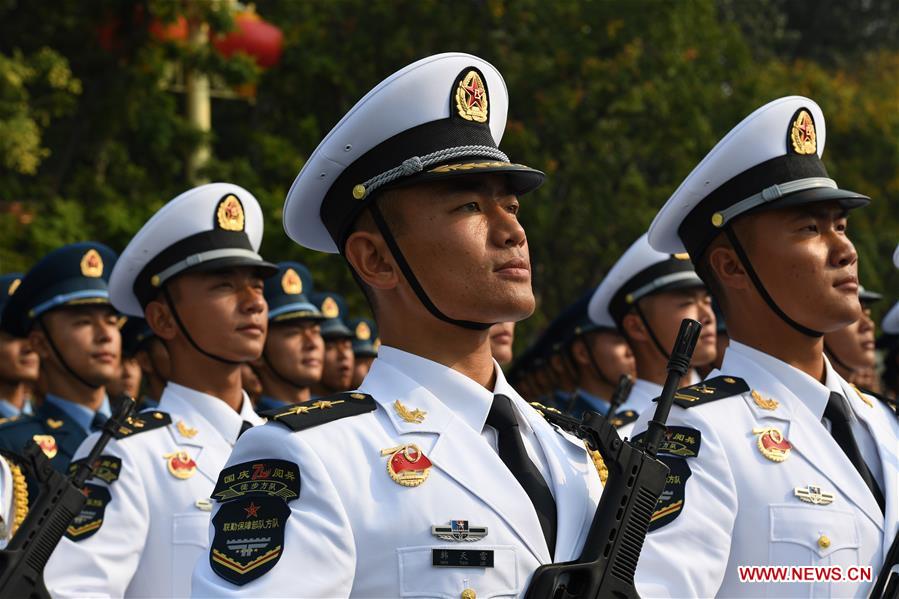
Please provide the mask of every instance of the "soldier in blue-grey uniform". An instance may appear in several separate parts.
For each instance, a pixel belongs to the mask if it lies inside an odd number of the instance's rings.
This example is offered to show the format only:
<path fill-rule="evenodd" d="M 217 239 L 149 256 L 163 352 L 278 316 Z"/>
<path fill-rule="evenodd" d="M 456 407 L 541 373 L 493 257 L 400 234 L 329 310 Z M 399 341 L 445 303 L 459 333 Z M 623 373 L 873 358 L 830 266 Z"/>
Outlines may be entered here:
<path fill-rule="evenodd" d="M 324 364 L 321 378 L 312 388 L 312 397 L 321 397 L 352 389 L 354 369 L 354 356 L 353 347 L 354 333 L 347 325 L 348 312 L 345 299 L 342 295 L 329 291 L 313 292 L 311 296 L 312 303 L 319 309 L 323 319 L 320 324 L 321 335 L 324 340 Z"/>
<path fill-rule="evenodd" d="M 29 270 L 3 309 L 0 326 L 9 335 L 20 338 L 27 337 L 41 359 L 41 375 L 46 392 L 42 403 L 31 416 L 21 417 L 0 426 L 0 449 L 19 454 L 30 440 L 40 446 L 56 470 L 65 472 L 79 445 L 93 431 L 98 430 L 112 412 L 105 386 L 117 376 L 121 349 L 118 315 L 109 302 L 108 281 L 117 257 L 114 251 L 99 242 L 85 242 L 63 246 L 47 254 Z M 30 480 L 28 493 L 34 498 L 39 490 Z"/>
<path fill-rule="evenodd" d="M 505 127 L 508 99 L 502 76 L 490 63 L 469 54 L 449 53 L 424 58 L 389 77 L 357 103 L 309 157 L 289 193 L 284 210 L 285 227 L 291 238 L 309 249 L 343 254 L 372 305 L 383 344 L 361 388 L 269 414 L 269 423 L 243 435 L 217 484 L 208 558 L 197 563 L 193 586 L 194 596 L 401 597 L 490 597 L 522 595 L 539 564 L 573 559 L 580 552 L 601 491 L 598 473 L 582 442 L 553 428 L 511 388 L 491 353 L 488 329 L 495 323 L 525 319 L 534 309 L 527 238 L 518 218 L 519 197 L 540 185 L 544 174 L 512 161 L 497 147 Z"/>
<path fill-rule="evenodd" d="M 347 326 L 353 333 L 352 347 L 354 357 L 353 376 L 351 388 L 358 388 L 367 374 L 377 354 L 380 342 L 376 323 L 370 318 L 352 318 L 347 321 Z"/>
<path fill-rule="evenodd" d="M 40 364 L 39 357 L 26 338 L 15 337 L 0 329 L 0 423 L 23 414 L 30 415 L 33 410 L 31 393 L 33 385 L 37 382 Z M 21 283 L 22 273 L 8 273 L 0 276 L 0 318 L 2 318 L 3 307 Z"/>
<path fill-rule="evenodd" d="M 265 281 L 265 298 L 269 308 L 269 326 L 262 356 L 252 366 L 262 384 L 263 394 L 256 403 L 257 410 L 267 410 L 305 402 L 311 400 L 311 386 L 321 381 L 325 352 L 321 329 L 322 316 L 320 310 L 307 298 L 313 291 L 313 280 L 311 272 L 304 265 L 294 262 L 280 262 L 276 273 Z"/>

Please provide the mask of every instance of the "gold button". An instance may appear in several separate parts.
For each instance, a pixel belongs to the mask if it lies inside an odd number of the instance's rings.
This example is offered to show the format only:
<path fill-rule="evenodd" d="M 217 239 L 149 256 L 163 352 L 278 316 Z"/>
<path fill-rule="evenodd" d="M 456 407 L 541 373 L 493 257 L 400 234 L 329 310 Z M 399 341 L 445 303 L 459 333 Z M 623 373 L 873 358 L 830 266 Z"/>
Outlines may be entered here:
<path fill-rule="evenodd" d="M 820 548 L 825 549 L 829 547 L 831 543 L 830 538 L 825 535 L 821 535 L 818 540 L 818 544 Z"/>
<path fill-rule="evenodd" d="M 356 184 L 352 190 L 352 194 L 355 199 L 360 200 L 364 198 L 366 194 L 366 190 L 365 186 L 361 184 Z"/>
<path fill-rule="evenodd" d="M 467 588 L 462 591 L 461 595 L 461 599 L 476 599 L 476 593 L 473 589 L 469 588 Z"/>
<path fill-rule="evenodd" d="M 717 227 L 721 227 L 724 222 L 724 216 L 719 212 L 717 212 L 712 215 L 711 220 L 713 226 Z"/>

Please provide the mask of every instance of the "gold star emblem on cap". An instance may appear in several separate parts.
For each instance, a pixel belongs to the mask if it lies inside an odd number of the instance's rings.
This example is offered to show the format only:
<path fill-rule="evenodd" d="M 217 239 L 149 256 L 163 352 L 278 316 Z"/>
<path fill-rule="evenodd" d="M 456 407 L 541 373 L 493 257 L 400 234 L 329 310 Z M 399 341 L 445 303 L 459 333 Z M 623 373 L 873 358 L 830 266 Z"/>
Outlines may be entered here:
<path fill-rule="evenodd" d="M 81 272 L 83 276 L 91 278 L 101 277 L 103 273 L 103 262 L 100 255 L 95 249 L 91 248 L 84 255 L 81 260 L 80 265 Z"/>
<path fill-rule="evenodd" d="M 302 285 L 302 281 L 297 272 L 292 268 L 288 268 L 283 275 L 281 281 L 282 290 L 289 295 L 296 295 L 302 293 L 303 288 Z"/>
<path fill-rule="evenodd" d="M 243 208 L 237 197 L 233 194 L 229 194 L 223 198 L 219 202 L 216 209 L 216 217 L 219 228 L 226 231 L 244 231 L 245 217 Z"/>
<path fill-rule="evenodd" d="M 364 321 L 357 324 L 355 332 L 357 339 L 364 341 L 370 340 L 371 336 L 371 330 L 367 323 L 366 324 Z"/>
<path fill-rule="evenodd" d="M 816 153 L 817 149 L 816 144 L 816 132 L 814 122 L 810 114 L 807 110 L 803 109 L 799 111 L 791 125 L 790 138 L 793 149 L 797 154 L 804 155 L 808 155 Z"/>
<path fill-rule="evenodd" d="M 321 310 L 322 314 L 327 318 L 335 318 L 339 316 L 339 308 L 335 300 L 331 297 L 326 297 L 322 303 Z"/>
<path fill-rule="evenodd" d="M 478 72 L 474 70 L 469 70 L 458 84 L 455 96 L 457 112 L 463 119 L 482 123 L 488 120 L 488 93 Z"/>

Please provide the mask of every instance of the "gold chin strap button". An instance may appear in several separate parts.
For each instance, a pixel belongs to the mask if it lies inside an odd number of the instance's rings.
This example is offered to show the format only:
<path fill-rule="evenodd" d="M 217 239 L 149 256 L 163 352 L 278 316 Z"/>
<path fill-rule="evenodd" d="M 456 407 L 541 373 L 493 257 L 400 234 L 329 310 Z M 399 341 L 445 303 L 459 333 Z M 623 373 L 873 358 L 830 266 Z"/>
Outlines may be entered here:
<path fill-rule="evenodd" d="M 823 549 L 827 549 L 831 544 L 829 537 L 825 535 L 821 535 L 818 540 L 817 542 L 819 547 Z"/>
<path fill-rule="evenodd" d="M 476 593 L 473 589 L 469 588 L 467 588 L 462 591 L 461 595 L 461 599 L 476 599 Z"/>

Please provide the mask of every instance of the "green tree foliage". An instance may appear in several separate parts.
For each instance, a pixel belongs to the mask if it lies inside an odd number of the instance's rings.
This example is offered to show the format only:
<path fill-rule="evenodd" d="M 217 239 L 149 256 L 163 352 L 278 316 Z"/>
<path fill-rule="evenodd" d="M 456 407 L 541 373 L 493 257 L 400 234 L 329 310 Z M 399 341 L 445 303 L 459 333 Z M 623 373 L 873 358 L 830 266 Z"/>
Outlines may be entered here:
<path fill-rule="evenodd" d="M 899 230 L 899 211 L 889 208 L 899 186 L 896 169 L 899 138 L 897 61 L 890 9 L 864 1 L 828 3 L 793 0 L 595 1 L 489 0 L 269 0 L 257 2 L 257 13 L 283 30 L 286 48 L 278 66 L 261 72 L 245 55 L 226 60 L 209 47 L 191 48 L 177 40 L 164 41 L 150 31 L 154 22 L 176 24 L 181 16 L 208 23 L 215 33 L 234 27 L 230 4 L 211 0 L 106 0 L 56 3 L 52 11 L 36 1 L 0 0 L 0 269 L 23 268 L 57 244 L 93 237 L 121 249 L 152 211 L 188 187 L 184 160 L 205 138 L 185 120 L 184 97 L 173 74 L 184 68 L 201 69 L 226 86 L 256 85 L 255 99 L 217 98 L 213 101 L 212 159 L 204 173 L 210 180 L 229 180 L 249 188 L 261 201 L 267 222 L 262 252 L 271 259 L 297 259 L 312 266 L 318 285 L 346 293 L 355 312 L 366 309 L 341 258 L 305 251 L 284 236 L 281 210 L 288 187 L 317 143 L 356 101 L 387 74 L 427 54 L 453 50 L 477 53 L 501 67 L 512 100 L 503 147 L 513 159 L 547 171 L 547 184 L 523 201 L 522 218 L 528 231 L 539 311 L 519 329 L 524 342 L 559 310 L 597 282 L 625 248 L 647 227 L 654 213 L 718 138 L 761 103 L 784 94 L 803 93 L 817 99 L 828 117 L 827 167 L 842 185 L 872 195 L 875 204 L 852 219 L 864 284 L 897 296 L 899 278 L 887 260 Z M 841 30 L 855 45 L 838 43 Z"/>

